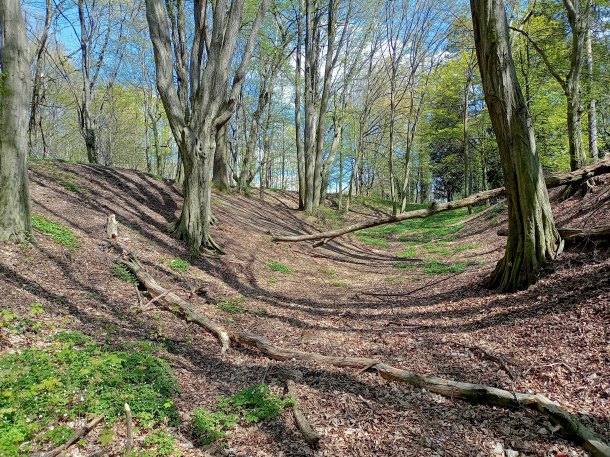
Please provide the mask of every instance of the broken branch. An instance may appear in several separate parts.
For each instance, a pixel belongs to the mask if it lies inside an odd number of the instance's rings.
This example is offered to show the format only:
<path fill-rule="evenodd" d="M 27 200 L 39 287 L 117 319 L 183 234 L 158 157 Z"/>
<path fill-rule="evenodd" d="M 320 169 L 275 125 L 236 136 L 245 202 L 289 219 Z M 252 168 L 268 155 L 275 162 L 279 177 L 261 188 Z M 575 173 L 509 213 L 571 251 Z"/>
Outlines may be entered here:
<path fill-rule="evenodd" d="M 286 387 L 288 396 L 292 398 L 294 402 L 293 405 L 293 414 L 297 427 L 303 436 L 306 443 L 313 447 L 318 445 L 320 438 L 319 434 L 315 431 L 307 419 L 305 409 L 299 405 L 298 397 L 295 382 L 291 379 L 286 379 Z"/>
<path fill-rule="evenodd" d="M 77 431 L 75 435 L 62 445 L 50 451 L 43 456 L 45 457 L 55 457 L 59 455 L 64 451 L 74 444 L 84 436 L 88 434 L 92 430 L 103 420 L 103 416 L 98 416 L 88 423 L 82 428 Z"/>

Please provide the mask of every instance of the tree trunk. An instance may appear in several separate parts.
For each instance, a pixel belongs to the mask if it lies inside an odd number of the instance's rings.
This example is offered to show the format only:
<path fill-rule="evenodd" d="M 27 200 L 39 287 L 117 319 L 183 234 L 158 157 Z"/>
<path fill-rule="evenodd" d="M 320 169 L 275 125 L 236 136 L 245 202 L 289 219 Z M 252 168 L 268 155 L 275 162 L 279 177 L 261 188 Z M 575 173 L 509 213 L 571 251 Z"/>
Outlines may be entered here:
<path fill-rule="evenodd" d="M 510 45 L 507 20 L 502 0 L 471 0 L 471 7 L 477 56 L 486 100 L 497 141 L 503 168 L 508 205 L 509 234 L 505 253 L 489 280 L 488 286 L 507 292 L 524 289 L 535 282 L 539 271 L 544 264 L 555 256 L 559 239 L 554 223 L 544 179 L 535 144 L 534 133 L 530 116 L 517 78 Z"/>
<path fill-rule="evenodd" d="M 588 130 L 589 152 L 590 157 L 595 161 L 599 158 L 599 153 L 597 141 L 597 119 L 596 100 L 594 96 L 592 88 L 594 79 L 593 68 L 593 58 L 591 38 L 591 30 L 589 26 L 587 31 L 586 44 L 587 60 L 587 85 L 589 94 L 588 115 Z"/>
<path fill-rule="evenodd" d="M 298 15 L 296 19 L 297 25 L 296 67 L 295 72 L 295 129 L 297 161 L 298 186 L 299 200 L 299 210 L 305 210 L 305 188 L 306 187 L 303 142 L 301 135 L 301 67 L 303 31 L 302 30 L 302 14 L 303 0 L 299 0 L 299 8 Z"/>
<path fill-rule="evenodd" d="M 0 5 L 0 240 L 13 239 L 19 241 L 25 241 L 31 231 L 31 225 L 27 161 L 27 133 L 28 111 L 30 88 L 30 63 L 27 58 L 28 50 L 24 20 L 19 0 L 1 0 Z"/>
<path fill-rule="evenodd" d="M 231 188 L 230 187 L 229 173 L 227 159 L 227 123 L 218 130 L 216 137 L 216 144 L 214 156 L 213 179 L 213 185 L 215 189 L 221 192 L 230 192 Z"/>

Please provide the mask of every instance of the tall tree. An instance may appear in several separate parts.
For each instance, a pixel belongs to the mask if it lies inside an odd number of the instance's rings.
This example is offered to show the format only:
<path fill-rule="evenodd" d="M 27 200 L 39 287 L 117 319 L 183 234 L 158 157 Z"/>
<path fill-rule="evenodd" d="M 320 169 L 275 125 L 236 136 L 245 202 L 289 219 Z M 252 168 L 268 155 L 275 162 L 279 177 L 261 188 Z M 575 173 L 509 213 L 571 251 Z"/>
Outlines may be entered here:
<path fill-rule="evenodd" d="M 30 63 L 28 59 L 28 47 L 23 16 L 19 0 L 0 0 L 0 240 L 12 239 L 23 241 L 31 230 L 27 161 L 27 150 L 28 144 L 26 127 L 28 120 L 30 73 Z"/>
<path fill-rule="evenodd" d="M 157 86 L 174 138 L 178 145 L 184 173 L 184 203 L 180 217 L 173 225 L 172 230 L 175 236 L 185 241 L 192 255 L 198 254 L 202 248 L 206 250 L 221 250 L 209 234 L 211 218 L 211 193 L 214 159 L 218 131 L 228 122 L 233 115 L 263 17 L 271 0 L 262 0 L 250 30 L 241 59 L 230 85 L 231 64 L 234 57 L 244 9 L 244 0 L 218 1 L 208 4 L 207 0 L 196 0 L 193 9 L 194 29 L 191 47 L 187 43 L 186 9 L 184 0 L 146 0 L 146 12 L 155 59 Z"/>
<path fill-rule="evenodd" d="M 517 79 L 509 37 L 508 25 L 503 0 L 470 0 L 477 57 L 487 103 L 501 158 L 508 203 L 508 238 L 504 257 L 498 263 L 489 281 L 489 286 L 504 291 L 513 291 L 526 288 L 536 281 L 539 270 L 546 262 L 554 257 L 558 249 L 559 236 L 555 226 L 535 144 L 534 132 L 526 103 Z"/>

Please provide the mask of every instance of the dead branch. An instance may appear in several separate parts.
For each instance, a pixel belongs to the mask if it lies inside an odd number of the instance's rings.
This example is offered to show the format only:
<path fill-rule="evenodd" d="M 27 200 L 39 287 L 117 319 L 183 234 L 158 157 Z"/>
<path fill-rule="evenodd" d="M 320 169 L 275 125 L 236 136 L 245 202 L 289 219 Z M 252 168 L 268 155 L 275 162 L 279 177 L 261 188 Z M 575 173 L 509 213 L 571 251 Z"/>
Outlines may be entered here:
<path fill-rule="evenodd" d="M 610 226 L 597 229 L 573 228 L 559 228 L 558 231 L 563 240 L 569 242 L 574 242 L 586 240 L 601 242 L 610 242 Z M 497 231 L 498 236 L 508 236 L 508 231 L 506 228 L 502 228 Z"/>
<path fill-rule="evenodd" d="M 306 416 L 306 408 L 303 406 L 300 407 L 295 382 L 291 379 L 287 379 L 285 382 L 288 396 L 292 398 L 294 402 L 293 405 L 293 414 L 297 427 L 303 436 L 306 443 L 313 447 L 317 447 L 320 439 L 320 436 L 312 427 Z"/>
<path fill-rule="evenodd" d="M 92 420 L 84 427 L 78 430 L 75 435 L 62 445 L 44 454 L 44 457 L 55 457 L 59 455 L 64 451 L 74 444 L 84 436 L 88 434 L 92 430 L 103 420 L 103 416 L 97 416 Z"/>
<path fill-rule="evenodd" d="M 482 192 L 462 199 L 440 204 L 435 203 L 427 208 L 412 211 L 353 224 L 343 228 L 330 231 L 304 235 L 284 236 L 275 235 L 271 240 L 277 242 L 290 242 L 324 240 L 323 244 L 337 237 L 359 230 L 416 218 L 423 218 L 441 212 L 466 207 L 488 199 L 505 195 L 505 189 L 503 187 Z M 576 183 L 600 174 L 610 173 L 610 158 L 572 172 L 553 175 L 544 180 L 548 188 L 557 187 L 567 184 Z"/>
<path fill-rule="evenodd" d="M 483 210 L 478 213 L 463 220 L 454 223 L 449 225 L 449 227 L 454 227 L 460 225 L 465 224 L 477 219 L 486 215 L 498 208 L 502 205 L 506 203 L 504 199 L 497 203 Z"/>
<path fill-rule="evenodd" d="M 125 454 L 129 454 L 133 448 L 134 444 L 133 431 L 133 426 L 132 413 L 129 406 L 126 402 L 124 406 L 126 417 L 126 437 L 124 451 Z"/>
<path fill-rule="evenodd" d="M 324 355 L 276 346 L 266 338 L 249 332 L 239 331 L 230 333 L 201 313 L 193 309 L 190 304 L 174 294 L 168 293 L 163 300 L 171 310 L 187 320 L 196 323 L 215 336 L 222 345 L 222 352 L 226 351 L 230 341 L 257 349 L 268 357 L 277 360 L 295 360 L 329 365 L 346 368 L 366 369 L 375 372 L 383 378 L 392 381 L 401 382 L 451 398 L 460 398 L 471 402 L 511 408 L 524 407 L 538 411 L 546 416 L 553 422 L 561 426 L 568 437 L 580 444 L 595 457 L 610 457 L 610 447 L 601 441 L 594 432 L 579 421 L 577 417 L 542 395 L 519 393 L 479 384 L 461 382 L 418 373 L 393 367 L 380 362 L 375 359 Z M 143 268 L 137 258 L 131 256 L 125 263 L 147 289 L 154 296 L 160 295 L 166 292 Z"/>
<path fill-rule="evenodd" d="M 163 296 L 159 301 L 169 306 L 176 306 L 180 309 L 187 321 L 191 321 L 202 327 L 207 331 L 215 336 L 221 345 L 221 353 L 224 355 L 230 344 L 230 340 L 229 335 L 225 329 L 194 309 L 189 303 L 177 295 L 167 290 L 158 284 L 153 277 L 148 274 L 144 269 L 141 262 L 133 255 L 123 261 L 153 298 Z"/>
<path fill-rule="evenodd" d="M 480 352 L 489 359 L 498 363 L 505 373 L 514 381 L 515 377 L 512 370 L 510 369 L 509 364 L 520 366 L 519 362 L 512 358 L 503 354 L 500 354 L 483 347 L 477 346 L 472 346 L 464 344 L 459 342 L 454 343 L 458 345 L 473 351 L 478 351 Z"/>

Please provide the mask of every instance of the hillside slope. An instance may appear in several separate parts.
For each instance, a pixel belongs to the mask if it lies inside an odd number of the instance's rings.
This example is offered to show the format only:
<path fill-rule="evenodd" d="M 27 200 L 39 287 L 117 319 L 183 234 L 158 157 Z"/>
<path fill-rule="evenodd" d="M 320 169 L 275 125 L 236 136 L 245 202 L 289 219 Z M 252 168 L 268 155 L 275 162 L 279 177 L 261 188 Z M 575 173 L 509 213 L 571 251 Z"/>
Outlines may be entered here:
<path fill-rule="evenodd" d="M 526 411 L 509 411 L 447 399 L 424 391 L 387 383 L 371 374 L 293 362 L 275 363 L 250 350 L 232 348 L 223 359 L 213 337 L 154 305 L 141 308 L 135 286 L 113 275 L 114 258 L 104 247 L 106 216 L 116 214 L 121 242 L 144 261 L 150 273 L 167 288 L 191 290 L 202 286 L 208 298 L 194 297 L 191 301 L 210 317 L 232 328 L 251 329 L 286 347 L 329 354 L 373 357 L 415 371 L 526 392 L 542 392 L 571 411 L 583 413 L 582 419 L 610 442 L 610 257 L 607 250 L 578 247 L 545 268 L 539 282 L 527 291 L 506 295 L 486 290 L 481 284 L 502 254 L 503 240 L 495 234 L 505 215 L 497 211 L 463 226 L 457 225 L 467 214 L 456 213 L 429 223 L 420 222 L 343 238 L 318 249 L 308 244 L 273 244 L 268 233 L 300 233 L 316 230 L 321 222 L 297 213 L 294 195 L 269 192 L 264 200 L 233 195 L 213 195 L 213 207 L 219 222 L 212 232 L 227 254 L 195 259 L 184 273 L 169 267 L 187 256 L 184 246 L 167 234 L 167 225 L 178 215 L 182 197 L 173 185 L 137 172 L 95 166 L 36 161 L 31 166 L 33 213 L 63 224 L 77 234 L 78 248 L 66 248 L 42 233 L 36 233 L 37 244 L 27 247 L 2 242 L 0 264 L 1 305 L 25 315 L 31 303 L 44 303 L 43 328 L 17 332 L 8 324 L 0 328 L 0 348 L 5 354 L 34 344 L 60 329 L 80 331 L 101 342 L 152 341 L 161 344 L 158 355 L 168 361 L 177 375 L 181 392 L 174 400 L 183 423 L 189 423 L 194 408 L 213 408 L 219 397 L 264 381 L 281 393 L 279 366 L 295 368 L 303 375 L 298 384 L 300 400 L 308 407 L 310 421 L 323 437 L 318 451 L 304 444 L 288 411 L 274 421 L 234 429 L 225 445 L 197 446 L 188 425 L 170 429 L 185 457 L 211 454 L 249 456 L 311 455 L 330 456 L 485 456 L 511 449 L 521 455 L 586 455 L 581 450 L 545 428 L 544 419 Z M 602 180 L 595 193 L 558 204 L 554 208 L 560 225 L 594 226 L 609 224 L 610 186 Z M 100 446 L 94 431 L 82 446 L 71 448 L 72 455 L 88 455 Z M 104 455 L 119 455 L 123 430 L 117 425 L 114 442 L 101 448 Z M 353 217 L 366 217 L 374 211 L 361 204 Z M 499 363 L 480 349 L 504 356 L 508 363 Z M 332 212 L 325 212 L 326 224 L 341 223 Z"/>

